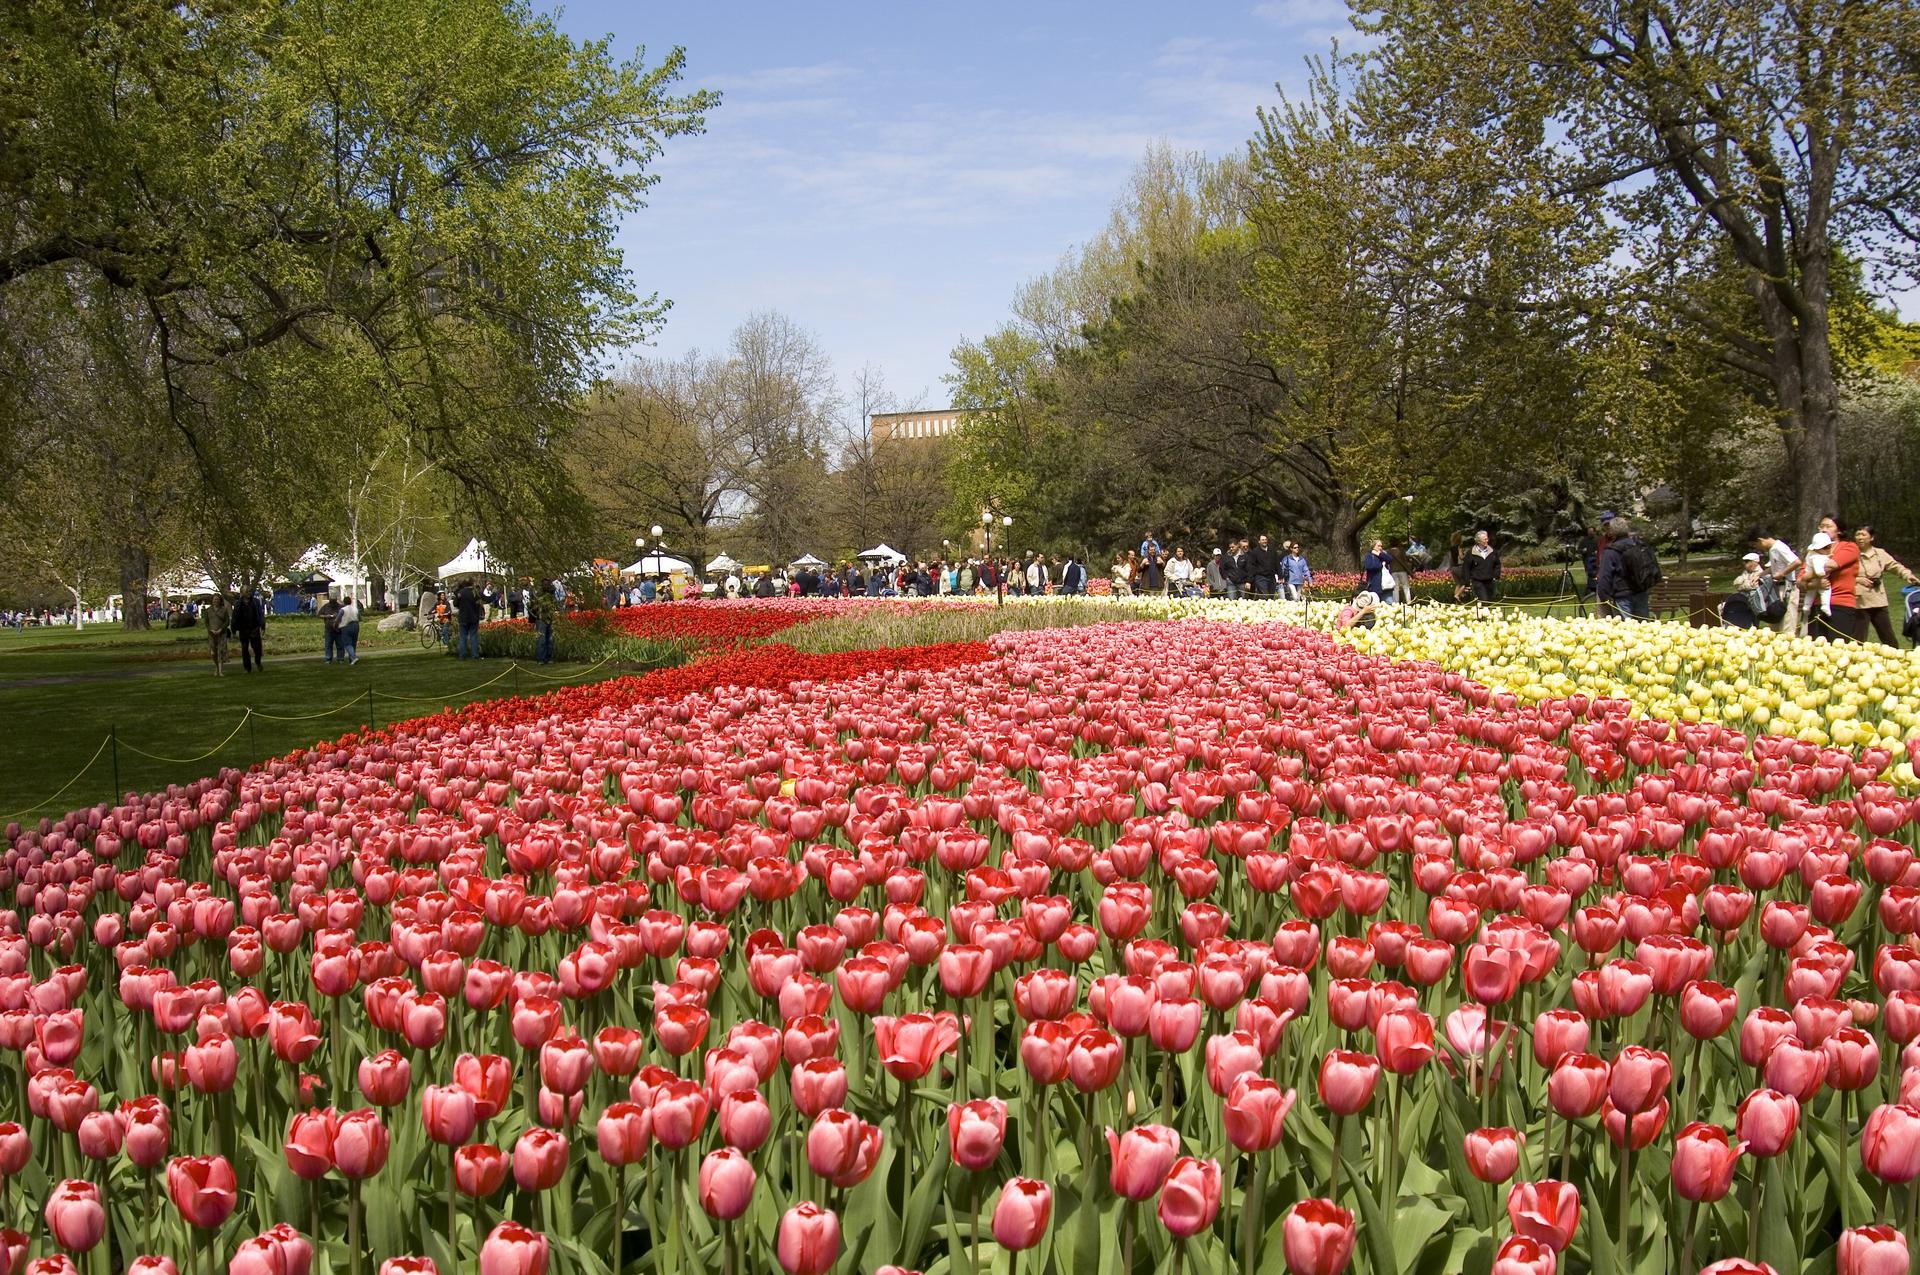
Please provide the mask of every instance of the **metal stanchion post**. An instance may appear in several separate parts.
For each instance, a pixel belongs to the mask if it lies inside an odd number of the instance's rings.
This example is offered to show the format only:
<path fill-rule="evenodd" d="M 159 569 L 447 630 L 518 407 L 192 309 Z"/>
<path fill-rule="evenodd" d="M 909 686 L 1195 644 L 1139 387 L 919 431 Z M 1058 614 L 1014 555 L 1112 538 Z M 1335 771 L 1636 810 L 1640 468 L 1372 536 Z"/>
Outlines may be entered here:
<path fill-rule="evenodd" d="M 375 707 L 373 687 L 370 680 L 367 693 L 368 709 L 368 729 L 371 733 L 375 728 Z"/>
<path fill-rule="evenodd" d="M 117 725 L 110 726 L 110 737 L 111 765 L 113 782 L 112 801 L 117 804 L 121 799 L 120 779 L 118 761 L 117 736 Z"/>

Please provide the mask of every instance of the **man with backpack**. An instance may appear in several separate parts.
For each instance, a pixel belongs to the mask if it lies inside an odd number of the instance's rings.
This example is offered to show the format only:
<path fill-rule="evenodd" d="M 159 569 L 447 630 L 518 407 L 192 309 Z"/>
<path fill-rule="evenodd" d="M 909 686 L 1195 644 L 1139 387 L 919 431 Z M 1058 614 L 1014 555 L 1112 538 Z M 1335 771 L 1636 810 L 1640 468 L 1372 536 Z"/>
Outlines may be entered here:
<path fill-rule="evenodd" d="M 1662 578 L 1659 563 L 1651 547 L 1635 535 L 1627 518 L 1614 518 L 1606 527 L 1608 542 L 1598 558 L 1597 595 L 1604 608 L 1623 617 L 1645 620 L 1650 618 L 1649 594 Z"/>

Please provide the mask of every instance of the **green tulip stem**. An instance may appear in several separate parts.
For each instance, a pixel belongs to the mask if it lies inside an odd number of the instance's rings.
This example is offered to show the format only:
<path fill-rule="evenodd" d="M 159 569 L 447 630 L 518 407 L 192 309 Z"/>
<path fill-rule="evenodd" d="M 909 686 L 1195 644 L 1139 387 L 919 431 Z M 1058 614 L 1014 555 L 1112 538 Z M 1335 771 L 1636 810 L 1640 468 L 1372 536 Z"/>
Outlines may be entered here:
<path fill-rule="evenodd" d="M 1253 1275 L 1258 1254 L 1265 1192 L 1265 1157 L 1257 1152 L 1252 1158 L 1251 1176 L 1243 1202 L 1240 1223 L 1240 1263 L 1242 1275 Z"/>
<path fill-rule="evenodd" d="M 1747 1250 L 1750 1258 L 1758 1259 L 1760 1220 L 1764 1202 L 1765 1160 L 1755 1159 L 1750 1195 L 1747 1241 Z"/>
<path fill-rule="evenodd" d="M 449 1171 L 446 1187 L 447 1233 L 447 1250 L 449 1258 L 457 1270 L 459 1267 L 459 1250 L 457 1240 L 457 1213 L 456 1180 L 453 1167 L 452 1150 L 449 1151 Z"/>
<path fill-rule="evenodd" d="M 348 1238 L 351 1275 L 359 1275 L 363 1268 L 361 1233 L 362 1224 L 361 1185 L 359 1178 L 350 1178 L 348 1184 L 349 1208 L 349 1231 Z"/>
<path fill-rule="evenodd" d="M 1633 1155 L 1631 1147 L 1632 1127 L 1629 1119 L 1625 1142 L 1622 1147 L 1618 1203 L 1619 1219 L 1617 1239 L 1621 1252 L 1631 1252 L 1629 1230 L 1631 1223 L 1630 1198 L 1632 1177 Z"/>
<path fill-rule="evenodd" d="M 1332 1152 L 1330 1182 L 1327 1198 L 1337 1206 L 1342 1164 L 1342 1136 L 1344 1117 L 1335 1114 L 1332 1124 Z"/>

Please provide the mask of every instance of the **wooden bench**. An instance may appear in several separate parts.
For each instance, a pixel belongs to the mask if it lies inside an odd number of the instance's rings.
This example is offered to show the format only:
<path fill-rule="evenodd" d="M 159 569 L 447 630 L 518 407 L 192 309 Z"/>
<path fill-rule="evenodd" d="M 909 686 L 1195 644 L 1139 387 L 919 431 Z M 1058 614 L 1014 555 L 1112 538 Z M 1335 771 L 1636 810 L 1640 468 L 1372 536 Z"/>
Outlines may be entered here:
<path fill-rule="evenodd" d="M 1708 605 L 1708 578 L 1703 575 L 1666 576 L 1649 593 L 1649 615 L 1655 619 L 1664 619 L 1676 613 L 1696 625 L 1718 623 L 1712 607 Z"/>

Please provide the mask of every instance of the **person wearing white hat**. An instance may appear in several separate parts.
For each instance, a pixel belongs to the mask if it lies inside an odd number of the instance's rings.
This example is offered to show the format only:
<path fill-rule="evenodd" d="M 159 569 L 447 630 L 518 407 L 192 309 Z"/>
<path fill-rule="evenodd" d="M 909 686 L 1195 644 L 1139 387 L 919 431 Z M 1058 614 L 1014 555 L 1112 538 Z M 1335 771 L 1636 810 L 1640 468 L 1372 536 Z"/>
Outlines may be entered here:
<path fill-rule="evenodd" d="M 1719 612 L 1722 622 L 1732 627 L 1751 628 L 1761 623 L 1767 608 L 1768 597 L 1764 591 L 1764 583 L 1767 579 L 1759 552 L 1750 552 L 1742 556 L 1742 570 L 1733 583 L 1731 592 L 1720 606 Z"/>
<path fill-rule="evenodd" d="M 1833 538 L 1825 531 L 1817 531 L 1810 540 L 1802 557 L 1802 567 L 1797 580 L 1802 598 L 1799 635 L 1813 636 L 1825 629 L 1831 593 L 1828 572 L 1831 561 L 1829 551 L 1833 544 Z"/>

